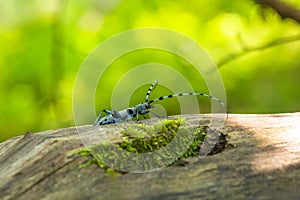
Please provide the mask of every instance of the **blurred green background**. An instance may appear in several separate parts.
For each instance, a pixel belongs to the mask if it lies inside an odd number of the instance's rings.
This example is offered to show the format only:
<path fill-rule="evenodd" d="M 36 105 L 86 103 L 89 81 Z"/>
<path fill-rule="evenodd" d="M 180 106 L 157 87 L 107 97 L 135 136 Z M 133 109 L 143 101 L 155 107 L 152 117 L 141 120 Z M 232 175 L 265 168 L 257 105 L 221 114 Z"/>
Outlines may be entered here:
<path fill-rule="evenodd" d="M 72 91 L 77 72 L 85 58 L 98 44 L 115 34 L 134 28 L 145 27 L 161 27 L 175 30 L 192 38 L 202 45 L 220 69 L 226 90 L 229 113 L 268 113 L 295 112 L 300 110 L 299 100 L 300 96 L 299 88 L 300 84 L 300 24 L 289 18 L 282 19 L 274 10 L 263 8 L 251 0 L 192 0 L 188 1 L 170 0 L 89 0 L 74 0 L 70 1 L 48 0 L 7 0 L 0 3 L 0 134 L 0 141 L 29 131 L 33 132 L 70 126 L 74 125 L 72 113 Z M 176 65 L 185 66 L 184 62 L 162 52 L 154 54 L 150 52 L 154 60 L 167 63 L 171 66 Z M 110 107 L 110 95 L 105 96 L 97 95 L 97 110 Z M 138 51 L 134 58 L 139 58 L 139 62 L 149 62 L 149 54 L 142 55 Z M 108 85 L 113 81 L 117 81 L 118 76 L 109 76 L 99 82 Z M 300 1 L 296 0 L 282 1 L 300 10 Z M 131 58 L 118 64 L 130 66 Z M 268 48 L 254 51 L 250 50 L 264 46 Z M 242 56 L 234 56 L 244 52 L 250 52 Z M 228 58 L 232 58 L 227 63 L 223 60 Z M 146 85 L 142 92 L 143 100 Z M 273 44 L 282 43 L 281 45 L 269 45 Z"/>

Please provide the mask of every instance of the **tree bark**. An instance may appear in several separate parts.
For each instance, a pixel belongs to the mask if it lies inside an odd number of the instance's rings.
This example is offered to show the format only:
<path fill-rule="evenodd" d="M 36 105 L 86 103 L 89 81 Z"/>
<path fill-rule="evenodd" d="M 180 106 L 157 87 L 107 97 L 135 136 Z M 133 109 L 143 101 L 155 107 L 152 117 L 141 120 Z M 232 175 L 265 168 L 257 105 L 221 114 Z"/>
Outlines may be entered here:
<path fill-rule="evenodd" d="M 80 156 L 67 157 L 68 153 L 82 147 L 82 142 L 78 135 L 76 127 L 47 131 L 15 137 L 0 144 L 0 199 L 102 199 L 299 199 L 300 195 L 299 187 L 300 183 L 300 113 L 292 113 L 290 114 L 249 115 L 230 114 L 226 121 L 224 133 L 230 135 L 229 142 L 234 148 L 226 149 L 221 153 L 201 158 L 196 157 L 185 159 L 185 165 L 174 165 L 146 173 L 129 173 L 116 177 L 106 173 L 95 165 L 80 169 L 78 166 L 84 162 L 87 158 Z M 114 125 L 103 126 L 104 131 L 118 132 Z M 80 130 L 89 135 L 91 126 L 81 126 Z M 203 116 L 191 115 L 188 120 L 200 120 Z M 119 134 L 112 134 L 112 138 Z"/>
<path fill-rule="evenodd" d="M 288 18 L 293 19 L 299 23 L 300 23 L 300 10 L 297 9 L 281 1 L 275 0 L 254 0 L 258 3 L 264 6 L 266 6 L 270 7 L 276 11 L 282 18 Z"/>

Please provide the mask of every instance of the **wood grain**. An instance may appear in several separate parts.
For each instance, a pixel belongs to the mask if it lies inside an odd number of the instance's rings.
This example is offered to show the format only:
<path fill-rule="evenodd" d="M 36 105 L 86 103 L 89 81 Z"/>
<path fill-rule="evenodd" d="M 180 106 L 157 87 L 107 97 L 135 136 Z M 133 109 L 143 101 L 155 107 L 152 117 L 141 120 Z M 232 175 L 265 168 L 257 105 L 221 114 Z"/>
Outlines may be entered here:
<path fill-rule="evenodd" d="M 288 113 L 284 114 L 255 115 L 237 114 L 230 114 L 223 131 L 230 136 L 229 141 L 234 147 L 218 154 L 200 159 L 197 157 L 186 159 L 184 165 L 175 165 L 151 172 L 145 173 L 128 173 L 118 177 L 109 175 L 95 165 L 81 169 L 77 167 L 84 162 L 86 158 L 79 156 L 67 157 L 68 153 L 77 149 L 82 146 L 82 141 L 75 127 L 63 129 L 46 131 L 32 134 L 30 133 L 10 139 L 0 144 L 0 199 L 126 199 L 299 199 L 300 195 L 299 187 L 300 183 L 300 113 Z M 112 125 L 103 128 L 113 134 L 109 137 L 118 139 L 119 135 L 119 129 Z M 82 133 L 86 133 L 87 137 L 93 135 L 93 128 L 89 126 L 78 127 Z M 203 116 L 191 115 L 188 120 L 201 120 Z"/>

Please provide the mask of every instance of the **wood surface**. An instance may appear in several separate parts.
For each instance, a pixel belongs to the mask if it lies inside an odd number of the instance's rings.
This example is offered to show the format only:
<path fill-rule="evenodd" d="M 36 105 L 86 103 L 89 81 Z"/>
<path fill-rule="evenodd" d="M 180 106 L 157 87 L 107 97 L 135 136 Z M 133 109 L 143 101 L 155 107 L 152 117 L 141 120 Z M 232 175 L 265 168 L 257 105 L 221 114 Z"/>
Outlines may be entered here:
<path fill-rule="evenodd" d="M 0 143 L 0 199 L 4 200 L 11 199 L 125 199 L 296 199 L 300 199 L 300 113 L 287 113 L 285 114 L 267 114 L 263 115 L 237 114 L 229 114 L 223 132 L 229 135 L 229 143 L 235 148 L 229 148 L 218 154 L 202 158 L 196 157 L 185 159 L 184 164 L 174 165 L 150 172 L 144 173 L 129 173 L 119 176 L 112 176 L 106 173 L 95 164 L 81 170 L 78 166 L 85 162 L 86 158 L 81 156 L 68 157 L 67 154 L 83 146 L 82 141 L 75 127 L 32 133 L 16 137 Z M 110 132 L 112 138 L 118 137 L 119 130 L 113 125 L 103 126 L 103 130 Z M 86 132 L 86 136 L 91 136 L 91 126 L 80 126 L 81 135 Z M 201 120 L 203 116 L 191 115 L 188 120 Z"/>

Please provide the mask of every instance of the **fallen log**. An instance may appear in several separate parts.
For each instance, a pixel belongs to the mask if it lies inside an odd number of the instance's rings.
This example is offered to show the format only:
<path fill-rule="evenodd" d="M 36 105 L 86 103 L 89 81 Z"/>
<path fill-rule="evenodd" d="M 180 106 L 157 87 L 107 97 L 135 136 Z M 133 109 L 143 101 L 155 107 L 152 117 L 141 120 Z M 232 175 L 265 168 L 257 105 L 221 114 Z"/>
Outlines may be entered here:
<path fill-rule="evenodd" d="M 248 115 L 240 114 L 230 114 L 222 131 L 230 136 L 228 142 L 233 148 L 229 148 L 218 154 L 202 158 L 196 157 L 184 159 L 183 164 L 173 165 L 154 171 L 143 173 L 128 173 L 118 176 L 112 176 L 96 165 L 83 168 L 77 167 L 85 162 L 86 158 L 79 156 L 68 157 L 69 153 L 83 146 L 82 141 L 78 134 L 76 127 L 33 133 L 28 133 L 23 136 L 19 136 L 0 143 L 0 199 L 132 199 L 274 199 L 299 199 L 300 195 L 299 187 L 300 183 L 300 113 L 293 113 L 289 114 Z M 84 126 L 80 127 L 82 133 L 90 131 L 91 126 Z M 187 120 L 198 120 L 202 116 L 194 115 Z M 108 130 L 114 129 L 114 125 L 104 126 Z M 117 136 L 112 134 L 112 138 Z"/>

